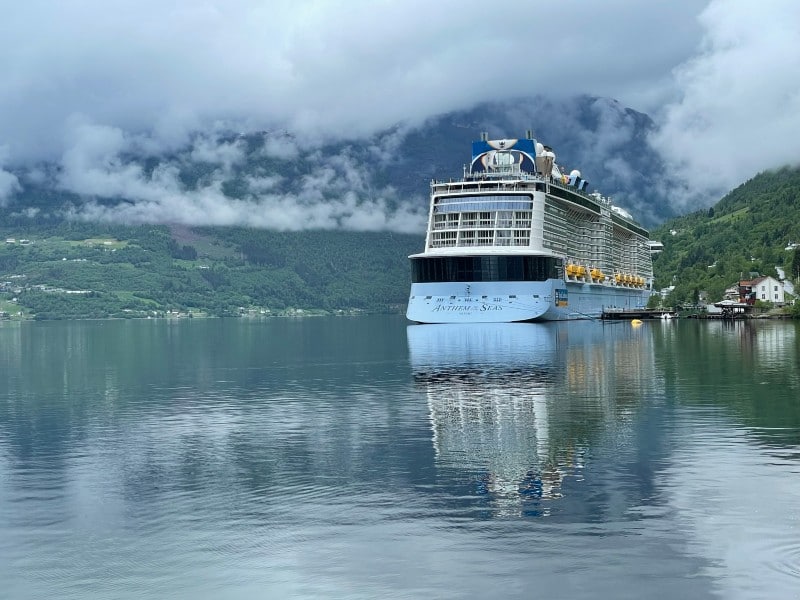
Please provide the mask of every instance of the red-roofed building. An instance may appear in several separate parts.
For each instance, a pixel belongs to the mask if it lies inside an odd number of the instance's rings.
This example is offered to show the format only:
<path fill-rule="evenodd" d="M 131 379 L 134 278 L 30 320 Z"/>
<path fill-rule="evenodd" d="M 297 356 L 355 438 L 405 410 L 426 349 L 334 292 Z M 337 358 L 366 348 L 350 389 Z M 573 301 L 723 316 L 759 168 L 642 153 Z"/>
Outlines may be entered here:
<path fill-rule="evenodd" d="M 750 280 L 743 280 L 739 282 L 739 301 L 747 304 L 752 305 L 758 300 L 772 303 L 779 306 L 785 304 L 784 290 L 783 283 L 769 276 L 763 276 Z"/>

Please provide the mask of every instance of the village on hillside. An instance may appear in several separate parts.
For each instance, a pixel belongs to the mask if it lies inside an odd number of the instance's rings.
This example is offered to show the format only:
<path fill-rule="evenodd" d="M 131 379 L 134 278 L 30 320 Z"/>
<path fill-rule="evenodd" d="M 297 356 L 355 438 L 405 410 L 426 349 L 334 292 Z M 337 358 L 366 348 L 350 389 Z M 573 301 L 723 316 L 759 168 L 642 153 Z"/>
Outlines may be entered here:
<path fill-rule="evenodd" d="M 759 314 L 786 312 L 786 308 L 796 303 L 797 299 L 794 285 L 780 266 L 775 266 L 777 278 L 769 275 L 762 275 L 757 272 L 743 273 L 739 280 L 734 282 L 724 290 L 722 298 L 711 298 L 706 290 L 697 290 L 693 309 L 698 309 L 710 316 L 752 316 Z M 676 286 L 672 285 L 659 290 L 656 297 L 662 307 Z M 655 255 L 663 251 L 663 245 L 659 242 L 650 241 L 651 254 Z M 785 248 L 786 251 L 794 251 L 799 245 L 792 243 Z M 709 268 L 717 266 L 715 261 Z"/>
<path fill-rule="evenodd" d="M 792 282 L 785 278 L 783 269 L 777 268 L 780 279 L 769 276 L 762 276 L 757 273 L 750 273 L 748 278 L 739 280 L 726 288 L 722 300 L 709 299 L 707 292 L 700 290 L 698 295 L 696 308 L 700 308 L 709 315 L 731 316 L 742 315 L 752 315 L 756 312 L 765 313 L 771 310 L 784 308 L 796 302 L 795 290 Z M 674 288 L 674 285 L 660 290 L 658 294 L 663 302 Z"/>

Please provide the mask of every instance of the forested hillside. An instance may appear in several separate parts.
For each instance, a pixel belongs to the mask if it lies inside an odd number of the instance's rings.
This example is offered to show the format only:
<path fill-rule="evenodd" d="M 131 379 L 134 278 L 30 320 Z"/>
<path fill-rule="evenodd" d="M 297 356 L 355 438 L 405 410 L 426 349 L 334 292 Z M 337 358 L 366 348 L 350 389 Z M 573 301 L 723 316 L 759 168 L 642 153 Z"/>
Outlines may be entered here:
<path fill-rule="evenodd" d="M 699 293 L 705 291 L 709 300 L 720 300 L 725 289 L 743 278 L 749 277 L 751 272 L 777 277 L 776 266 L 784 269 L 788 278 L 797 278 L 800 274 L 800 258 L 791 245 L 800 243 L 800 168 L 787 168 L 762 173 L 730 192 L 713 207 L 671 220 L 651 231 L 651 238 L 664 243 L 664 251 L 655 257 L 654 264 L 657 285 L 660 289 L 674 284 L 674 289 L 667 301 L 670 305 L 693 301 Z"/>
<path fill-rule="evenodd" d="M 407 255 L 422 249 L 422 236 L 381 233 L 314 231 L 288 233 L 238 228 L 187 229 L 162 226 L 128 227 L 66 222 L 45 226 L 10 227 L 0 221 L 0 310 L 10 316 L 33 316 L 38 319 L 164 316 L 167 312 L 219 316 L 247 314 L 296 314 L 298 309 L 334 312 L 344 310 L 389 311 L 401 310 L 407 299 L 409 276 Z"/>
<path fill-rule="evenodd" d="M 582 169 L 583 177 L 648 223 L 672 214 L 670 204 L 657 196 L 660 161 L 645 139 L 653 124 L 650 118 L 608 99 L 582 96 L 553 102 L 539 97 L 485 103 L 466 110 L 439 115 L 418 126 L 400 125 L 367 138 L 304 145 L 288 131 L 201 132 L 185 147 L 162 150 L 134 143 L 96 155 L 90 152 L 65 161 L 21 167 L 13 173 L 20 187 L 0 204 L 0 314 L 43 319 L 118 316 L 135 317 L 172 312 L 215 315 L 292 313 L 301 310 L 399 310 L 405 305 L 410 282 L 407 255 L 422 250 L 430 179 L 458 176 L 470 157 L 471 143 L 483 130 L 499 137 L 522 136 L 527 128 L 556 149 L 561 164 Z"/>
<path fill-rule="evenodd" d="M 331 231 L 280 232 L 245 228 L 197 228 L 142 225 L 128 226 L 42 219 L 0 211 L 0 313 L 47 318 L 139 317 L 165 314 L 169 311 L 222 315 L 295 313 L 296 309 L 333 311 L 354 309 L 374 311 L 403 310 L 410 280 L 406 256 L 422 249 L 422 235 Z M 724 289 L 752 273 L 777 276 L 776 266 L 783 268 L 790 279 L 800 277 L 800 255 L 791 245 L 800 243 L 800 168 L 787 168 L 761 174 L 737 188 L 711 208 L 668 221 L 651 232 L 652 239 L 662 240 L 665 250 L 654 259 L 657 288 L 675 286 L 666 303 L 672 305 L 695 301 L 702 291 L 710 301 L 721 299 Z"/>

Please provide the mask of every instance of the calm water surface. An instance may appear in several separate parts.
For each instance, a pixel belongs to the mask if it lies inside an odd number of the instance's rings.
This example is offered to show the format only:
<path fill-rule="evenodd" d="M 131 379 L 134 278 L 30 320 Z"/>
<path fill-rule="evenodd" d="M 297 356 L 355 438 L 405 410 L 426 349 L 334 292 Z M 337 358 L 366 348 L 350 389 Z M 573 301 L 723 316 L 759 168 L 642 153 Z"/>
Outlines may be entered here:
<path fill-rule="evenodd" d="M 7 598 L 645 598 L 800 598 L 800 335 L 794 323 L 647 322 L 637 329 L 626 323 L 415 326 L 396 316 L 264 320 L 124 321 L 0 324 L 0 597 Z"/>

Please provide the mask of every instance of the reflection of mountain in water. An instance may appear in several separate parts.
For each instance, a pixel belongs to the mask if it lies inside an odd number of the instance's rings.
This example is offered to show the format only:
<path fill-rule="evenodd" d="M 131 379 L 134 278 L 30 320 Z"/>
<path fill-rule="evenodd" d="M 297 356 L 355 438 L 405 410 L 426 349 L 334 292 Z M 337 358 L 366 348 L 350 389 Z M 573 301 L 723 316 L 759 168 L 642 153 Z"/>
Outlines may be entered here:
<path fill-rule="evenodd" d="M 590 441 L 612 423 L 625 423 L 641 397 L 644 387 L 652 385 L 654 365 L 650 332 L 631 329 L 629 325 L 608 326 L 595 322 L 579 323 L 432 325 L 414 325 L 407 328 L 411 362 L 416 383 L 426 389 L 437 465 L 475 473 L 480 485 L 504 511 L 523 504 L 536 504 L 562 496 L 565 476 L 579 476 Z"/>

